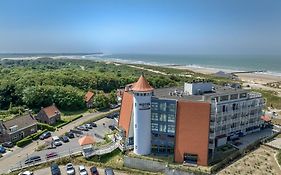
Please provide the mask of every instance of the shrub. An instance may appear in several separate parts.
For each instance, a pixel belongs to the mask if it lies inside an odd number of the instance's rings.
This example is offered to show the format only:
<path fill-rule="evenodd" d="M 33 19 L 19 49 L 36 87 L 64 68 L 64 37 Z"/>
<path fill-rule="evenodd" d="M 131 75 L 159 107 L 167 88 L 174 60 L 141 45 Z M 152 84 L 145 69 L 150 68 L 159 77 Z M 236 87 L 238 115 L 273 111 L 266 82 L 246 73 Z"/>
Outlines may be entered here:
<path fill-rule="evenodd" d="M 55 131 L 56 129 L 56 128 L 47 124 L 42 123 L 38 123 L 38 125 L 39 129 L 43 130 L 47 129 L 45 130 L 51 131 Z"/>
<path fill-rule="evenodd" d="M 23 147 L 31 143 L 32 141 L 32 137 L 27 137 L 17 142 L 16 145 L 19 147 Z"/>

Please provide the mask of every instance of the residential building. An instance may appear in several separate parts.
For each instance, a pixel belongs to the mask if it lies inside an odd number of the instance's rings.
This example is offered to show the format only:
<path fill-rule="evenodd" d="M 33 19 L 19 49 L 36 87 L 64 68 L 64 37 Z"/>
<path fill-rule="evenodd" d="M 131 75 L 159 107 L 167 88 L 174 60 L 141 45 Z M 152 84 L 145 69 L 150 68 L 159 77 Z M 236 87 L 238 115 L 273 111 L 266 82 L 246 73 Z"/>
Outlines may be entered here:
<path fill-rule="evenodd" d="M 51 125 L 54 125 L 56 122 L 61 120 L 61 114 L 59 110 L 55 105 L 54 103 L 53 105 L 43 108 L 43 106 L 38 114 L 37 114 L 36 118 L 39 122 L 44 123 Z"/>
<path fill-rule="evenodd" d="M 26 115 L 18 116 L 8 121 L 4 121 L 0 120 L 0 143 L 7 142 L 9 141 L 14 143 L 32 134 L 37 132 L 37 122 L 35 118 L 30 114 L 24 114 Z"/>
<path fill-rule="evenodd" d="M 93 101 L 94 93 L 90 91 L 88 91 L 85 95 L 84 99 L 85 97 L 85 101 L 87 108 L 92 108 L 93 106 Z"/>
<path fill-rule="evenodd" d="M 123 96 L 121 105 L 120 116 L 118 125 L 123 132 L 124 139 L 126 145 L 134 145 L 134 153 L 142 155 L 152 154 L 166 155 L 173 154 L 175 162 L 202 165 L 207 166 L 214 156 L 217 148 L 223 146 L 232 140 L 260 130 L 264 122 L 261 118 L 264 105 L 264 100 L 260 94 L 252 92 L 239 88 L 217 86 L 209 82 L 197 82 L 185 83 L 183 87 L 155 89 L 151 87 L 142 75 L 137 82 L 126 87 Z M 135 149 L 148 149 L 149 146 L 152 151 L 140 152 Z M 135 137 L 141 137 L 143 140 L 139 140 Z M 149 140 L 150 144 L 145 142 L 144 140 Z"/>

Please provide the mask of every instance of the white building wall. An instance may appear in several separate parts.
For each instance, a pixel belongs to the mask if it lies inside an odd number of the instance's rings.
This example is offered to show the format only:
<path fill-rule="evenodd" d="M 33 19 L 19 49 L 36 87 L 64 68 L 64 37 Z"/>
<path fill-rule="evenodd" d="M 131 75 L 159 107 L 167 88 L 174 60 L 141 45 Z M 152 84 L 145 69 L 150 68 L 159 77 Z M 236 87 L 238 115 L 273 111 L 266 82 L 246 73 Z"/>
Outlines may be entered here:
<path fill-rule="evenodd" d="M 145 93 L 139 92 L 134 92 L 134 153 L 140 155 L 147 155 L 151 153 L 151 97 L 152 93 L 150 92 L 143 92 Z M 146 94 L 144 97 L 144 93 Z"/>
<path fill-rule="evenodd" d="M 184 86 L 184 92 L 190 95 L 197 95 L 201 93 L 212 91 L 213 87 L 213 84 L 211 83 L 203 82 L 200 82 L 196 83 L 185 83 Z"/>

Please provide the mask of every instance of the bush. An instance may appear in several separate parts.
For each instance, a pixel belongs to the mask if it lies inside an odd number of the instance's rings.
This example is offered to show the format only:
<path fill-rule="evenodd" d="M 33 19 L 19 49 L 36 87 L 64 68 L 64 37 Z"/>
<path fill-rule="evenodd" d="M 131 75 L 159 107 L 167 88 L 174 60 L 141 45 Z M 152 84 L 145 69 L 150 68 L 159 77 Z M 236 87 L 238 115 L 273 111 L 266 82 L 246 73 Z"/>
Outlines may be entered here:
<path fill-rule="evenodd" d="M 42 123 L 38 123 L 38 125 L 39 129 L 43 130 L 47 129 L 45 130 L 51 131 L 55 131 L 56 129 L 56 128 L 47 124 Z"/>
<path fill-rule="evenodd" d="M 23 147 L 31 143 L 32 141 L 32 137 L 28 136 L 30 137 L 27 137 L 17 142 L 16 145 L 19 147 Z"/>

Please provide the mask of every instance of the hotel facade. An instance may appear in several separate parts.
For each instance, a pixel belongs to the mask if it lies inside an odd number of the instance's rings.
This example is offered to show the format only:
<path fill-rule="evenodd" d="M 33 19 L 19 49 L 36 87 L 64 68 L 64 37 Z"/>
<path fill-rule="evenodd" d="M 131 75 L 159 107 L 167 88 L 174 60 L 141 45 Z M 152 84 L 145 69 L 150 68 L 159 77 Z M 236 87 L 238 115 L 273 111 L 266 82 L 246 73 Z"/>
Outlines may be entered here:
<path fill-rule="evenodd" d="M 137 82 L 126 86 L 123 95 L 121 104 L 120 117 L 118 123 L 120 129 L 126 145 L 132 145 L 135 154 L 144 155 L 154 154 L 163 155 L 174 155 L 174 162 L 207 166 L 210 161 L 214 156 L 216 148 L 225 145 L 230 141 L 253 132 L 259 131 L 263 124 L 263 120 L 261 120 L 262 112 L 264 105 L 264 100 L 259 93 L 255 93 L 239 88 L 226 87 L 216 86 L 208 82 L 201 82 L 185 83 L 183 88 L 171 88 L 153 89 L 149 84 L 143 75 L 142 75 Z"/>

